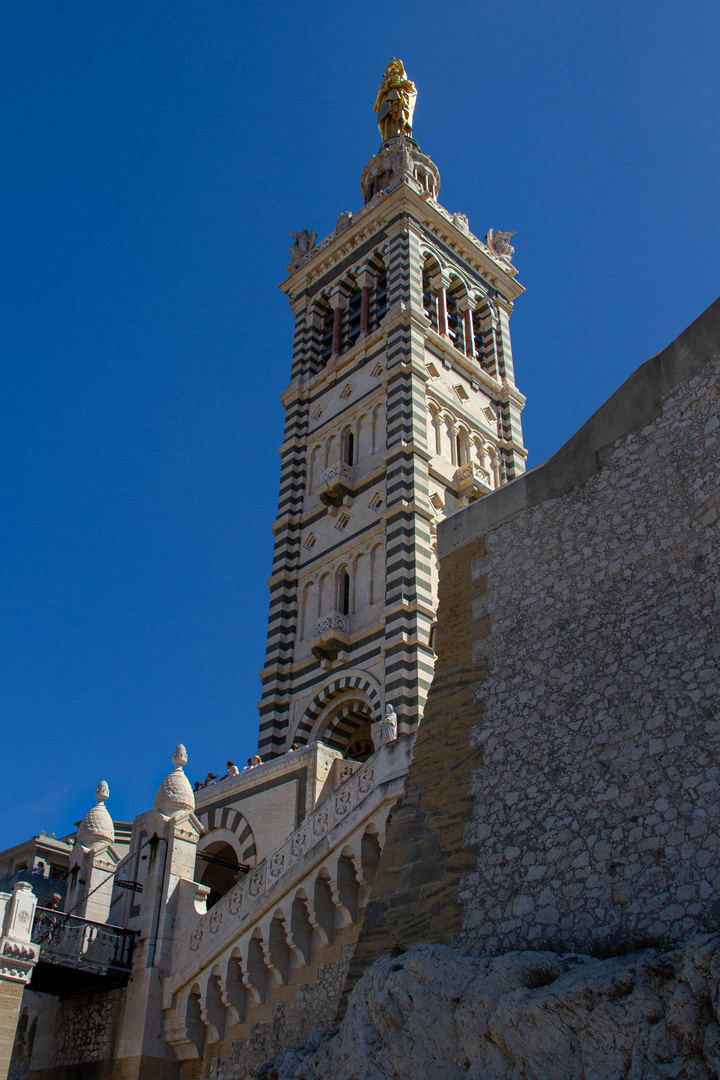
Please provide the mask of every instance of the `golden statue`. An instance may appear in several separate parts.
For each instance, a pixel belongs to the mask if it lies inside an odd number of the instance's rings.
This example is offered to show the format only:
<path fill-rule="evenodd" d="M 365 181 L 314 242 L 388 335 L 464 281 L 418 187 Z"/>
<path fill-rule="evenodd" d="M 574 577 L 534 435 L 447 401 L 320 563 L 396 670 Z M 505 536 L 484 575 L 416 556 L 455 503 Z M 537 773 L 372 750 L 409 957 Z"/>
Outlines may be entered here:
<path fill-rule="evenodd" d="M 399 135 L 412 136 L 412 121 L 417 93 L 414 83 L 408 79 L 402 61 L 392 57 L 385 71 L 374 108 L 378 116 L 378 125 L 383 142 Z"/>

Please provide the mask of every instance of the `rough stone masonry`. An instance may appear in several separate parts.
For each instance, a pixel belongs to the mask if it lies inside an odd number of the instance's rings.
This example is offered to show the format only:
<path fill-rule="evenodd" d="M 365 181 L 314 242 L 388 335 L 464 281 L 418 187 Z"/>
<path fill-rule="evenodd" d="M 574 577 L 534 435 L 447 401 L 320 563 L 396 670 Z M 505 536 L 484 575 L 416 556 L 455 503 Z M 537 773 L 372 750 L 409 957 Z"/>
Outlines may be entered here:
<path fill-rule="evenodd" d="M 720 300 L 664 351 L 646 362 L 552 459 L 443 523 L 438 532 L 441 560 L 436 672 L 403 798 L 395 812 L 346 990 L 376 957 L 424 942 L 442 942 L 479 957 L 525 948 L 583 951 L 599 957 L 647 945 L 669 945 L 720 926 L 720 750 L 717 532 L 720 502 Z"/>

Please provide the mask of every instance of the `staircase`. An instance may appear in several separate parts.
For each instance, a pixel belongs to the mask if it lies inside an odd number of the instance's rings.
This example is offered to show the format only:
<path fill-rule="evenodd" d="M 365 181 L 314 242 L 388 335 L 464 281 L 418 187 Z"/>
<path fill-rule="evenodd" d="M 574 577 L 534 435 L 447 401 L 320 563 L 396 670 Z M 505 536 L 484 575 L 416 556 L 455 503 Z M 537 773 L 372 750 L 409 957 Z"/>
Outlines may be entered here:
<path fill-rule="evenodd" d="M 308 815 L 302 825 L 256 866 L 207 913 L 188 919 L 185 908 L 187 927 L 174 944 L 172 969 L 165 981 L 163 1004 L 165 1037 L 181 1060 L 203 1057 L 207 1045 L 248 1037 L 253 1023 L 272 1020 L 276 1003 L 294 1001 L 299 988 L 315 982 L 322 965 L 349 959 L 358 934 L 382 848 L 389 813 L 401 793 L 410 762 L 414 737 L 404 735 L 376 752 Z"/>

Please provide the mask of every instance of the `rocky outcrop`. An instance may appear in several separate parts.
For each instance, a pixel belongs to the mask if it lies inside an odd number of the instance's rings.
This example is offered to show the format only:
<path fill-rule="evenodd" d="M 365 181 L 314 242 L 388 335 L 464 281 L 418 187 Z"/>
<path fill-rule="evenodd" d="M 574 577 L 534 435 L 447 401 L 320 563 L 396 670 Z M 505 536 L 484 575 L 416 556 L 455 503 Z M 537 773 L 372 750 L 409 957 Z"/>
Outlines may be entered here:
<path fill-rule="evenodd" d="M 382 958 L 368 969 L 351 994 L 347 1014 L 340 1025 L 319 1033 L 260 1068 L 261 1080 L 478 1080 L 666 1080 L 702 1080 L 719 1075 L 718 984 L 720 976 L 720 934 L 692 939 L 686 946 L 670 951 L 651 949 L 605 960 L 546 952 L 515 952 L 492 958 L 472 959 L 442 945 L 420 945 L 395 958 Z"/>

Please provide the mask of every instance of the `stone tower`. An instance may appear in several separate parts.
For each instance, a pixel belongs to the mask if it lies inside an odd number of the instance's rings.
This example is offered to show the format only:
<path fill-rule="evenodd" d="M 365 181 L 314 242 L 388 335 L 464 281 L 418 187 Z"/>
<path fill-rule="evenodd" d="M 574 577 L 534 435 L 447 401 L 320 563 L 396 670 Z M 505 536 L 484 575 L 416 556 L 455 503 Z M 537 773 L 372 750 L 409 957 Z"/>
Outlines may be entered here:
<path fill-rule="evenodd" d="M 435 522 L 525 471 L 520 416 L 524 398 L 515 388 L 509 328 L 513 300 L 524 291 L 515 278 L 509 234 L 490 231 L 483 242 L 472 234 L 466 215 L 446 211 L 438 201 L 441 176 L 411 135 L 415 88 L 396 59 L 386 70 L 376 107 L 383 143 L 361 173 L 362 209 L 340 213 L 335 230 L 318 244 L 314 231 L 294 234 L 288 278 L 280 285 L 296 315 L 291 380 L 282 398 L 286 414 L 273 568 L 266 659 L 262 674 L 259 751 L 264 760 L 319 739 L 349 757 L 362 758 L 372 752 L 371 729 L 388 701 L 396 709 L 400 733 L 416 729 L 433 673 L 432 633 L 437 599 Z"/>

